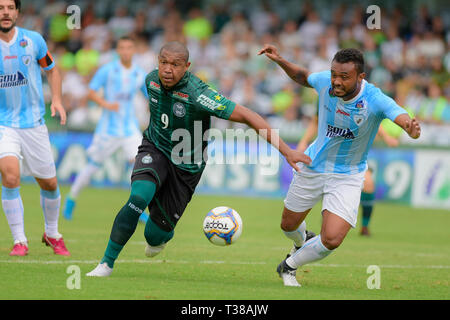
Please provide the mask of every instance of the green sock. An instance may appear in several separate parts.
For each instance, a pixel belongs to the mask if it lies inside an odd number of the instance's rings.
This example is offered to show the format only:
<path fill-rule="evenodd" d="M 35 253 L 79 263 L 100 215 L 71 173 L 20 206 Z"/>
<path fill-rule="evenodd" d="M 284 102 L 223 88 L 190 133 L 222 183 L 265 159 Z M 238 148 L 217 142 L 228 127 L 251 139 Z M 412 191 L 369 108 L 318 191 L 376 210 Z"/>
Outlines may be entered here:
<path fill-rule="evenodd" d="M 102 263 L 106 262 L 110 268 L 113 268 L 114 262 L 127 242 L 131 237 L 136 229 L 138 222 L 140 216 L 152 199 L 156 190 L 156 186 L 154 183 L 147 181 L 135 181 L 132 185 L 131 195 L 129 199 L 119 212 L 115 218 L 111 232 L 110 239 L 101 262 Z"/>
<path fill-rule="evenodd" d="M 124 246 L 116 243 L 110 239 L 108 243 L 107 248 L 103 257 L 100 263 L 102 263 L 106 262 L 109 267 L 113 269 L 114 263 Z"/>
<path fill-rule="evenodd" d="M 368 227 L 371 217 L 372 214 L 375 195 L 374 193 L 368 193 L 362 192 L 361 196 L 362 214 L 362 226 L 364 227 Z"/>

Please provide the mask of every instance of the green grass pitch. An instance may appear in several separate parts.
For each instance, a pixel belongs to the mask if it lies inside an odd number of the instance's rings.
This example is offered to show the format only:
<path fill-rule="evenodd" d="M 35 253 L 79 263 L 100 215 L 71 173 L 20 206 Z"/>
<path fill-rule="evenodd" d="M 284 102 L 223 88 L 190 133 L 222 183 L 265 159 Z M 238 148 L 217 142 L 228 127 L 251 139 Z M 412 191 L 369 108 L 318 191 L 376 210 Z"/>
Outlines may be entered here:
<path fill-rule="evenodd" d="M 351 231 L 340 248 L 326 259 L 299 269 L 297 275 L 301 288 L 285 288 L 274 269 L 291 248 L 291 242 L 285 238 L 279 226 L 283 204 L 282 199 L 254 199 L 234 197 L 195 195 L 179 223 L 173 239 L 161 254 L 151 259 L 144 256 L 145 240 L 143 234 L 144 227 L 141 223 L 118 259 L 112 276 L 108 278 L 89 278 L 84 275 L 94 268 L 103 254 L 115 215 L 128 198 L 128 190 L 88 188 L 80 195 L 73 221 L 60 220 L 60 230 L 72 255 L 68 257 L 57 256 L 40 242 L 45 222 L 39 203 L 39 188 L 35 185 L 23 185 L 21 191 L 25 212 L 25 228 L 29 243 L 29 254 L 25 257 L 12 257 L 8 255 L 12 246 L 11 234 L 4 216 L 0 220 L 0 299 L 82 299 L 231 300 L 376 299 L 450 299 L 450 251 L 449 236 L 450 214 L 447 210 L 417 209 L 399 205 L 380 203 L 375 206 L 371 227 L 372 236 L 368 238 L 358 235 L 359 227 Z M 208 242 L 202 231 L 203 218 L 211 208 L 223 205 L 232 207 L 239 212 L 243 220 L 243 234 L 235 244 L 227 247 L 217 247 Z M 307 219 L 308 230 L 320 231 L 321 215 L 317 205 Z M 379 266 L 380 289 L 369 289 L 367 283 L 373 273 L 367 273 L 370 265 Z M 75 273 L 67 273 L 70 266 L 81 271 L 80 288 L 73 288 Z M 63 201 L 69 187 L 62 187 Z"/>

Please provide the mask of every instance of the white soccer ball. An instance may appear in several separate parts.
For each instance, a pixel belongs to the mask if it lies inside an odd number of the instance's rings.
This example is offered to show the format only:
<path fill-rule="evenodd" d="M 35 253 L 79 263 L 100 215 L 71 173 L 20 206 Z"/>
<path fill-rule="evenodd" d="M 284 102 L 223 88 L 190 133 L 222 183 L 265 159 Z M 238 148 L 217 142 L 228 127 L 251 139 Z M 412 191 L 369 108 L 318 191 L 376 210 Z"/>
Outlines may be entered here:
<path fill-rule="evenodd" d="M 242 220 L 240 216 L 236 211 L 231 208 L 222 206 L 223 207 L 217 207 L 208 212 L 205 218 L 203 223 L 203 227 L 204 233 L 208 240 L 212 243 L 219 246 L 223 246 L 230 245 L 237 241 L 241 235 L 242 231 Z"/>

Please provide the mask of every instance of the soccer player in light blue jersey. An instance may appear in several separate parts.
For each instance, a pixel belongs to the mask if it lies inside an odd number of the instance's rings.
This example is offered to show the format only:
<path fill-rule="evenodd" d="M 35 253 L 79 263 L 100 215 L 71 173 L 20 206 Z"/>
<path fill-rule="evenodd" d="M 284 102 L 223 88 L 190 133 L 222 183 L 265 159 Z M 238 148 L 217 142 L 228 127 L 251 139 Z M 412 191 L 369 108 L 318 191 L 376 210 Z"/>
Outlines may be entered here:
<path fill-rule="evenodd" d="M 122 149 L 124 156 L 129 162 L 133 162 L 142 139 L 142 135 L 135 112 L 134 101 L 136 94 L 140 89 L 146 97 L 147 93 L 144 81 L 146 73 L 132 62 L 135 49 L 134 39 L 127 37 L 123 37 L 118 40 L 116 49 L 119 59 L 102 66 L 95 74 L 89 85 L 89 99 L 104 109 L 95 131 L 92 143 L 87 151 L 88 163 L 76 178 L 67 197 L 63 213 L 66 219 L 72 219 L 76 199 L 83 188 L 88 185 L 92 176 L 102 165 L 106 159 L 119 149 Z M 147 216 L 144 212 L 140 220 L 146 220 Z M 103 88 L 103 96 L 98 92 Z"/>
<path fill-rule="evenodd" d="M 311 165 L 299 164 L 300 172 L 295 172 L 284 203 L 285 205 L 282 215 L 281 227 L 287 237 L 294 241 L 294 246 L 299 248 L 277 266 L 277 271 L 286 286 L 300 286 L 296 279 L 296 268 L 324 258 L 333 252 L 343 241 L 350 229 L 356 226 L 360 197 L 364 179 L 364 174 L 367 169 L 367 155 L 382 120 L 388 118 L 404 129 L 412 139 L 419 138 L 421 130 L 418 122 L 415 118 L 411 119 L 406 111 L 378 88 L 364 80 L 364 61 L 362 53 L 356 49 L 343 49 L 336 53 L 331 64 L 331 70 L 315 73 L 311 73 L 307 70 L 286 60 L 280 56 L 276 47 L 272 45 L 265 45 L 259 54 L 264 54 L 279 65 L 291 79 L 303 86 L 315 88 L 319 95 L 318 136 L 305 152 L 312 160 Z M 305 219 L 313 206 L 322 199 L 322 213 L 323 219 L 321 231 L 319 235 L 305 242 Z"/>
<path fill-rule="evenodd" d="M 65 245 L 62 236 L 58 231 L 58 220 L 61 199 L 56 176 L 56 171 L 47 129 L 44 120 L 45 108 L 42 85 L 41 68 L 45 71 L 52 92 L 51 115 L 59 114 L 61 119 L 61 125 L 65 124 L 66 114 L 61 102 L 61 78 L 53 59 L 42 36 L 36 32 L 16 27 L 16 21 L 19 15 L 21 2 L 17 0 L 0 0 L 0 169 L 2 181 L 2 207 L 7 219 L 14 241 L 14 246 L 9 255 L 14 256 L 25 256 L 28 252 L 28 243 L 24 230 L 24 209 L 20 193 L 21 168 L 23 174 L 33 176 L 41 188 L 40 195 L 40 200 L 45 220 L 45 231 L 41 240 L 48 246 L 52 246 L 55 254 L 66 256 L 70 254 Z"/>

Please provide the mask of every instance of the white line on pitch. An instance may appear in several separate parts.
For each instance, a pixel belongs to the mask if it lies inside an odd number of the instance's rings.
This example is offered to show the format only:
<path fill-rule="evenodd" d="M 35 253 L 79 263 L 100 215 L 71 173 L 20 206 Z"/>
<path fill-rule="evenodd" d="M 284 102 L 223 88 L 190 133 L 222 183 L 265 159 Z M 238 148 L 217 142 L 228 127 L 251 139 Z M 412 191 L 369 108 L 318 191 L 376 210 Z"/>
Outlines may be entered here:
<path fill-rule="evenodd" d="M 133 260 L 117 260 L 116 263 L 158 264 L 159 263 L 188 264 L 193 264 L 197 263 L 204 264 L 221 264 L 244 265 L 263 265 L 267 264 L 266 262 L 250 261 L 222 261 L 208 260 L 198 261 L 176 260 L 152 260 L 137 259 Z M 19 260 L 0 260 L 0 263 L 11 264 L 40 264 L 44 265 L 57 264 L 97 264 L 99 260 L 51 260 L 47 261 L 43 260 L 31 260 L 21 259 Z M 395 269 L 450 269 L 450 265 L 379 265 L 380 268 Z M 337 268 L 367 268 L 367 265 L 337 264 L 327 264 L 314 263 L 304 267 L 314 267 Z"/>

